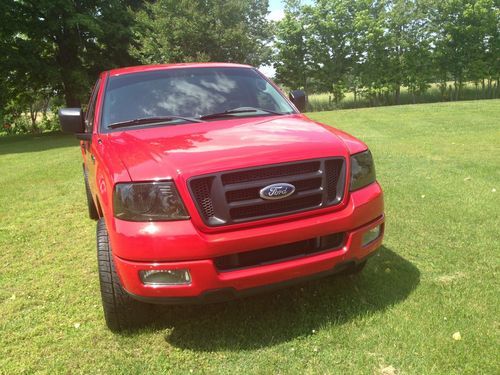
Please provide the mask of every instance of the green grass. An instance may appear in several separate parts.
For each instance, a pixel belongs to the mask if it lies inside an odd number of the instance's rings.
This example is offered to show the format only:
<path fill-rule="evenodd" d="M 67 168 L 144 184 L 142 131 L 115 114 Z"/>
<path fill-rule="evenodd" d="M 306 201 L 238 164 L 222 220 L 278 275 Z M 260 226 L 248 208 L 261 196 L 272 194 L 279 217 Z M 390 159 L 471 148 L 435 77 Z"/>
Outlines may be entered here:
<path fill-rule="evenodd" d="M 212 306 L 162 308 L 157 311 L 156 324 L 122 335 L 114 335 L 105 328 L 100 304 L 94 242 L 95 223 L 87 219 L 78 145 L 71 137 L 54 134 L 0 138 L 0 373 L 168 373 L 327 373 L 362 374 L 385 373 L 418 374 L 499 374 L 499 328 L 500 138 L 500 100 L 425 105 L 388 107 L 317 113 L 311 117 L 353 133 L 369 144 L 376 159 L 378 177 L 385 190 L 387 219 L 386 236 L 383 248 L 359 277 L 331 277 L 274 293 Z M 458 331 L 463 339 L 456 341 L 451 336 Z"/>
<path fill-rule="evenodd" d="M 395 104 L 393 94 L 386 99 L 371 104 L 368 98 L 359 95 L 355 102 L 353 92 L 347 92 L 344 99 L 338 103 L 334 103 L 332 94 L 326 93 L 322 93 L 312 94 L 308 96 L 308 109 L 313 112 L 322 111 L 327 111 L 341 109 L 351 109 Z M 429 88 L 423 93 L 413 98 L 406 87 L 401 87 L 400 104 L 428 103 L 443 102 L 456 100 L 453 82 L 448 82 L 444 95 L 441 92 L 438 84 L 431 84 Z M 483 93 L 481 85 L 476 86 L 473 82 L 464 84 L 459 100 L 473 100 L 499 98 L 500 94 L 500 90 L 494 82 L 489 89 L 487 84 Z"/>

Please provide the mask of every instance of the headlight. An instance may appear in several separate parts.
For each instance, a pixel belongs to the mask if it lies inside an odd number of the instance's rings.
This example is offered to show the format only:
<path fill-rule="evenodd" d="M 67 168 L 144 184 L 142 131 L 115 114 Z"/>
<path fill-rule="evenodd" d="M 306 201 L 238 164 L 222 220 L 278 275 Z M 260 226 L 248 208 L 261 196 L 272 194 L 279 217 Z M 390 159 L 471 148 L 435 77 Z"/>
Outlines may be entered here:
<path fill-rule="evenodd" d="M 115 185 L 113 200 L 115 217 L 123 220 L 132 221 L 164 221 L 190 219 L 173 182 L 151 182 L 149 183 L 122 183 Z"/>
<path fill-rule="evenodd" d="M 365 151 L 351 156 L 351 172 L 350 191 L 357 190 L 366 186 L 376 181 L 375 169 L 373 160 L 370 150 Z"/>

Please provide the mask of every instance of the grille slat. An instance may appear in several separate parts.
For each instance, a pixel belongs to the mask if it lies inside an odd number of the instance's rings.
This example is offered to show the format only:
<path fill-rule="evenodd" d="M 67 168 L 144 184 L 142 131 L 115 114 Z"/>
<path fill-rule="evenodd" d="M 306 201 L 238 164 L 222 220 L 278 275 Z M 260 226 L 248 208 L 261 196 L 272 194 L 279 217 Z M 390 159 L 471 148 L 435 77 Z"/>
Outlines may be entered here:
<path fill-rule="evenodd" d="M 214 259 L 214 263 L 219 272 L 225 272 L 232 271 L 244 268 L 253 267 L 296 259 L 318 254 L 318 253 L 336 250 L 342 247 L 345 239 L 345 233 L 336 233 L 325 236 L 318 237 L 292 243 L 250 251 L 221 256 Z"/>
<path fill-rule="evenodd" d="M 226 199 L 229 204 L 236 202 L 248 200 L 254 200 L 258 199 L 262 201 L 259 195 L 260 187 L 255 188 L 243 189 L 234 191 L 230 191 L 226 192 Z M 322 182 L 321 178 L 317 178 L 315 179 L 311 179 L 298 181 L 294 182 L 297 194 L 306 191 L 313 190 L 321 188 Z"/>
<path fill-rule="evenodd" d="M 286 164 L 270 167 L 266 167 L 244 171 L 229 173 L 222 175 L 222 181 L 223 185 L 263 180 L 270 178 L 287 177 L 285 176 L 300 175 L 318 171 L 320 166 L 320 161 L 313 161 L 311 162 L 292 164 Z"/>
<path fill-rule="evenodd" d="M 259 189 L 264 186 L 279 182 L 283 182 L 285 180 L 289 183 L 299 182 L 302 180 L 314 178 L 321 178 L 323 174 L 322 169 L 317 171 L 298 175 L 282 176 L 268 178 L 260 180 L 226 185 L 224 187 L 225 191 L 229 191 L 240 190 L 252 187 L 258 187 Z"/>
<path fill-rule="evenodd" d="M 320 187 L 318 188 L 293 194 L 293 196 L 288 199 L 281 201 L 267 201 L 260 198 L 248 200 L 232 202 L 228 202 L 228 206 L 231 208 L 242 207 L 254 207 L 259 208 L 256 206 L 262 206 L 268 204 L 285 203 L 289 205 L 293 205 L 294 201 L 295 201 L 301 198 L 305 198 L 311 196 L 322 196 L 322 188 Z"/>
<path fill-rule="evenodd" d="M 322 159 L 265 166 L 235 171 L 222 172 L 207 176 L 196 177 L 189 180 L 188 184 L 195 203 L 205 223 L 210 226 L 224 225 L 257 220 L 270 217 L 281 216 L 303 211 L 307 211 L 341 203 L 345 184 L 345 162 L 343 158 Z M 295 192 L 290 196 L 283 199 L 270 201 L 261 198 L 259 194 L 261 189 L 273 183 L 292 183 L 295 187 Z"/>
<path fill-rule="evenodd" d="M 317 195 L 290 200 L 276 201 L 262 204 L 258 206 L 247 206 L 231 209 L 230 212 L 231 217 L 235 220 L 246 219 L 251 218 L 258 219 L 266 216 L 284 212 L 288 214 L 303 210 L 309 208 L 318 208 L 322 202 L 322 194 L 315 194 Z"/>

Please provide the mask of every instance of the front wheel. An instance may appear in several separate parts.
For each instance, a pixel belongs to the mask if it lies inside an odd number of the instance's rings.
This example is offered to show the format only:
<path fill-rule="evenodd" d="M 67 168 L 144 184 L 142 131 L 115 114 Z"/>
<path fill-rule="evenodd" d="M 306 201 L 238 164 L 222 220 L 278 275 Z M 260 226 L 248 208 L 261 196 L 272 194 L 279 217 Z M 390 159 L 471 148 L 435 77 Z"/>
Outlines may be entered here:
<path fill-rule="evenodd" d="M 109 242 L 108 234 L 103 217 L 97 221 L 97 242 L 98 266 L 101 294 L 105 320 L 108 327 L 111 331 L 117 332 L 134 327 L 145 322 L 149 311 L 150 305 L 138 301 L 131 298 L 123 288 L 116 272 Z"/>

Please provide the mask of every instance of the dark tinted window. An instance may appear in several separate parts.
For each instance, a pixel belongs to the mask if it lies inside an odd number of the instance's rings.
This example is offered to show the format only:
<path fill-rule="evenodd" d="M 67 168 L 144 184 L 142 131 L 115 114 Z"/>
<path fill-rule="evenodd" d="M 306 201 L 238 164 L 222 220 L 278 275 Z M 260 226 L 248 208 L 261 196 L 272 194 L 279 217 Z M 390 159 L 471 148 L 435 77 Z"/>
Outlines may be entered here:
<path fill-rule="evenodd" d="M 111 77 L 107 85 L 102 118 L 104 129 L 110 124 L 139 118 L 174 115 L 188 117 L 197 117 L 208 114 L 241 107 L 256 107 L 283 113 L 290 113 L 294 111 L 280 93 L 254 70 L 249 68 L 175 68 L 156 71 L 135 73 Z M 251 116 L 253 113 L 245 113 L 240 116 Z"/>
<path fill-rule="evenodd" d="M 85 131 L 88 132 L 92 132 L 93 128 L 94 119 L 95 107 L 97 99 L 97 96 L 99 89 L 100 80 L 98 80 L 94 86 L 90 99 L 86 113 L 85 118 Z"/>

